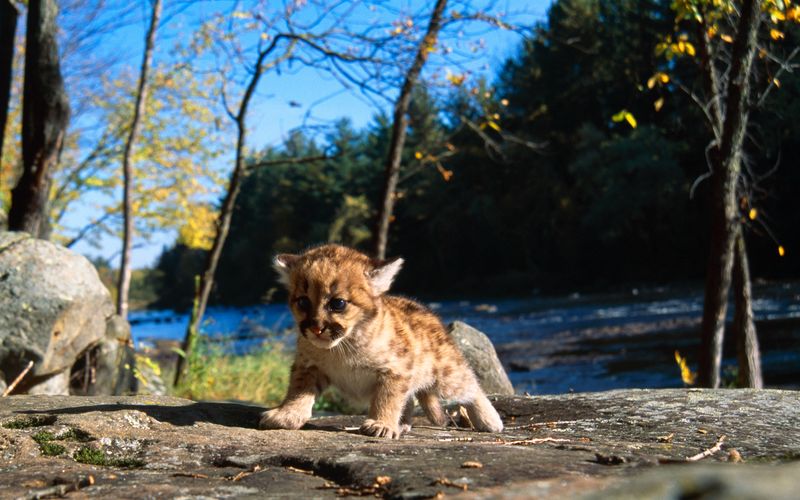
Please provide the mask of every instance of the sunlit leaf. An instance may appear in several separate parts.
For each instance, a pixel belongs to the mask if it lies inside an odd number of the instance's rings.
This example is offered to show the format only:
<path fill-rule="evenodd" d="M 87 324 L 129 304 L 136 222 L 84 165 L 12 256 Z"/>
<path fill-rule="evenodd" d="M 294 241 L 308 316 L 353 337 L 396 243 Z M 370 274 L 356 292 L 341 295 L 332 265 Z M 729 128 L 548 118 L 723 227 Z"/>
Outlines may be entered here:
<path fill-rule="evenodd" d="M 778 253 L 781 257 L 785 256 L 785 248 L 781 245 L 779 245 L 778 248 Z"/>
<path fill-rule="evenodd" d="M 693 373 L 688 365 L 686 358 L 682 357 L 678 350 L 675 350 L 674 354 L 675 360 L 678 365 L 680 369 L 681 377 L 682 381 L 687 385 L 694 385 L 697 376 L 696 373 Z"/>
<path fill-rule="evenodd" d="M 774 28 L 770 29 L 770 36 L 773 40 L 777 40 L 784 39 L 786 35 L 782 32 Z"/>
<path fill-rule="evenodd" d="M 720 39 L 727 43 L 733 43 L 733 39 L 731 36 L 726 34 L 722 34 L 721 36 L 720 34 Z"/>
<path fill-rule="evenodd" d="M 500 127 L 496 122 L 492 120 L 489 120 L 486 122 L 488 126 L 498 132 L 501 132 L 501 128 Z"/>
<path fill-rule="evenodd" d="M 637 121 L 633 115 L 626 109 L 624 109 L 612 116 L 612 121 L 616 122 L 620 122 L 625 121 L 633 128 L 637 128 Z"/>
<path fill-rule="evenodd" d="M 758 214 L 758 212 L 756 208 L 751 208 L 749 212 L 748 216 L 750 220 L 754 220 L 757 218 Z"/>
<path fill-rule="evenodd" d="M 466 78 L 466 74 L 454 74 L 447 70 L 445 77 L 453 86 L 461 86 L 465 82 Z"/>
<path fill-rule="evenodd" d="M 664 98 L 663 97 L 656 100 L 653 105 L 656 112 L 660 111 L 663 106 L 664 102 Z"/>

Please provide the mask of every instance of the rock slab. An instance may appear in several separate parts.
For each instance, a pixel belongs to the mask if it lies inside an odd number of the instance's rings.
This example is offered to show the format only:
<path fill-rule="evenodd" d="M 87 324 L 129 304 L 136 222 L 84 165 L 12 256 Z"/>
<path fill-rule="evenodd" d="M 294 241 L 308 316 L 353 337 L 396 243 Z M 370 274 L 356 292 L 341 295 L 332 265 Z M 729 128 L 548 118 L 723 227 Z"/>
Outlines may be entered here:
<path fill-rule="evenodd" d="M 114 310 L 110 294 L 99 278 L 95 269 L 86 258 L 50 242 L 36 239 L 25 233 L 13 232 L 0 232 L 0 369 L 8 383 L 32 360 L 35 364 L 32 372 L 25 380 L 22 389 L 34 392 L 38 390 L 66 394 L 70 369 L 80 354 L 106 337 L 107 323 Z"/>
<path fill-rule="evenodd" d="M 201 402 L 154 396 L 113 397 L 11 396 L 0 403 L 0 491 L 7 497 L 33 498 L 56 488 L 68 488 L 86 498 L 202 497 L 207 498 L 323 498 L 361 494 L 395 498 L 419 498 L 455 494 L 483 498 L 540 498 L 627 492 L 639 484 L 635 498 L 680 498 L 694 484 L 717 484 L 710 494 L 737 478 L 748 478 L 751 493 L 757 484 L 769 488 L 799 472 L 800 434 L 797 424 L 800 392 L 768 390 L 632 390 L 536 397 L 492 397 L 507 426 L 501 434 L 478 433 L 465 429 L 432 427 L 419 417 L 412 431 L 399 440 L 378 439 L 354 433 L 364 416 L 317 417 L 299 431 L 258 431 L 255 427 L 261 408 L 242 404 Z M 694 464 L 686 463 L 686 458 L 713 448 L 723 434 L 725 438 L 718 450 Z M 746 463 L 727 463 L 733 448 Z M 675 480 L 685 474 L 696 478 L 694 482 Z M 776 487 L 771 498 L 780 498 L 782 490 Z M 736 498 L 757 498 L 742 493 Z"/>

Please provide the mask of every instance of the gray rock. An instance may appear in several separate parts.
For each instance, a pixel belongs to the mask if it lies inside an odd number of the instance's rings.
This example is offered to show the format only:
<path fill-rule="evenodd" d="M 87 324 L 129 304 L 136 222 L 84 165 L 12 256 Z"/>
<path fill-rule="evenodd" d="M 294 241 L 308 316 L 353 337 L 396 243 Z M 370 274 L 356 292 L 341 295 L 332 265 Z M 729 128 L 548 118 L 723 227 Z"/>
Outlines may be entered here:
<path fill-rule="evenodd" d="M 618 481 L 602 492 L 586 495 L 583 500 L 601 500 L 612 498 L 616 500 L 705 499 L 748 499 L 793 500 L 797 499 L 800 473 L 800 462 L 779 465 L 761 465 L 743 466 L 739 464 L 705 464 L 662 467 L 647 472 L 629 481 Z"/>
<path fill-rule="evenodd" d="M 95 269 L 87 259 L 53 243 L 32 238 L 29 234 L 3 231 L 0 235 L 0 339 L 0 368 L 7 378 L 17 376 L 30 359 L 36 362 L 32 371 L 18 388 L 23 391 L 35 386 L 35 392 L 66 393 L 67 389 L 65 381 L 77 357 L 87 349 L 105 338 L 106 322 L 113 312 L 113 306 L 109 292 L 101 282 Z"/>
<path fill-rule="evenodd" d="M 0 403 L 0 490 L 4 498 L 34 497 L 58 484 L 78 484 L 81 498 L 217 498 L 231 496 L 249 498 L 333 498 L 340 494 L 365 494 L 399 498 L 428 498 L 440 493 L 466 495 L 475 498 L 568 498 L 600 491 L 644 493 L 649 498 L 680 498 L 671 492 L 690 491 L 680 477 L 701 485 L 733 485 L 748 481 L 738 490 L 716 486 L 706 498 L 729 498 L 713 491 L 733 492 L 730 498 L 754 498 L 775 484 L 776 496 L 786 491 L 785 480 L 797 477 L 797 465 L 774 466 L 800 458 L 800 430 L 797 425 L 800 392 L 769 390 L 632 390 L 536 397 L 504 396 L 491 398 L 507 425 L 501 434 L 488 434 L 450 427 L 437 429 L 419 417 L 410 433 L 397 440 L 375 439 L 349 430 L 363 422 L 364 416 L 317 417 L 299 431 L 260 431 L 255 428 L 261 407 L 223 402 L 198 402 L 159 396 L 11 396 Z M 692 464 L 672 465 L 713 447 L 723 433 L 726 437 L 720 451 Z M 84 463 L 87 454 L 75 454 L 88 446 L 105 466 Z M 735 448 L 746 463 L 726 463 L 731 449 Z M 64 450 L 40 444 L 47 435 Z"/>
<path fill-rule="evenodd" d="M 476 375 L 483 390 L 488 394 L 514 395 L 514 389 L 499 359 L 492 343 L 485 334 L 463 322 L 455 321 L 448 326 L 448 332 L 458 345 Z"/>

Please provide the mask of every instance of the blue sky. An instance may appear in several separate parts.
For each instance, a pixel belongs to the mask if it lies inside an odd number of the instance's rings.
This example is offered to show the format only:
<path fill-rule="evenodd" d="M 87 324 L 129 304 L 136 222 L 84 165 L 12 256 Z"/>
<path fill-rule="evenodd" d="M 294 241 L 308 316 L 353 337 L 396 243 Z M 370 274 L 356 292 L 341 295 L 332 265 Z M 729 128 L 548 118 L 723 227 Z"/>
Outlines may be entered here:
<path fill-rule="evenodd" d="M 253 150 L 280 145 L 289 131 L 301 125 L 310 105 L 314 104 L 311 114 L 322 122 L 347 116 L 358 129 L 367 125 L 376 113 L 389 109 L 389 100 L 382 104 L 369 101 L 352 90 L 346 90 L 330 76 L 313 69 L 302 69 L 292 73 L 269 73 L 262 79 L 248 119 L 249 135 L 249 147 Z M 515 54 L 522 38 L 514 33 L 497 30 L 484 34 L 485 45 L 469 68 L 476 75 L 483 74 L 492 80 L 504 61 Z M 146 27 L 146 2 L 141 2 L 140 12 L 131 14 L 141 19 L 113 33 L 111 37 L 113 49 L 119 58 L 121 67 L 139 68 L 142 41 Z M 138 268 L 152 265 L 164 246 L 170 245 L 176 239 L 173 232 L 156 233 L 149 243 L 139 242 L 133 253 L 133 267 Z M 527 24 L 543 18 L 551 0 L 509 0 L 500 4 L 508 12 L 526 12 L 520 18 Z M 189 11 L 169 18 L 158 33 L 162 40 L 173 41 L 185 36 L 196 14 Z M 119 253 L 120 241 L 110 238 L 103 238 L 98 249 L 80 241 L 73 249 L 88 256 L 112 257 Z M 93 215 L 88 203 L 68 215 L 68 221 L 78 226 Z M 220 169 L 227 172 L 231 164 L 231 157 L 221 158 Z M 213 2 L 205 2 L 206 6 L 223 5 Z M 169 56 L 156 53 L 156 60 Z"/>

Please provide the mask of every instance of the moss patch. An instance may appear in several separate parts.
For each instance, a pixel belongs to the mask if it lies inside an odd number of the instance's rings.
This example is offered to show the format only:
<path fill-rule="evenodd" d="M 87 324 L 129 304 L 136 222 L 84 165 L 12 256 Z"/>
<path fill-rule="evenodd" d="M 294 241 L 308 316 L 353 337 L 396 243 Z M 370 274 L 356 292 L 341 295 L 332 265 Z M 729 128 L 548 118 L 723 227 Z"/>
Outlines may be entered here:
<path fill-rule="evenodd" d="M 128 468 L 142 467 L 145 463 L 141 460 L 135 458 L 127 457 L 123 458 L 109 457 L 101 450 L 96 449 L 89 446 L 83 446 L 73 453 L 73 458 L 78 462 L 92 465 L 105 466 L 110 466 Z"/>
<path fill-rule="evenodd" d="M 65 447 L 59 444 L 52 442 L 57 439 L 52 432 L 46 431 L 40 431 L 32 436 L 32 439 L 39 444 L 40 451 L 43 456 L 58 456 L 62 454 L 66 451 Z"/>
<path fill-rule="evenodd" d="M 41 453 L 44 456 L 59 456 L 63 454 L 66 450 L 65 446 L 55 443 L 49 442 L 39 443 Z"/>
<path fill-rule="evenodd" d="M 37 443 L 43 456 L 58 456 L 66 453 L 66 447 L 53 441 L 74 441 L 83 442 L 91 440 L 91 436 L 87 433 L 78 429 L 70 428 L 65 431 L 57 435 L 50 431 L 43 430 L 38 432 L 31 436 L 33 440 Z"/>
<path fill-rule="evenodd" d="M 13 420 L 2 424 L 2 427 L 9 429 L 25 429 L 55 424 L 56 421 L 56 417 L 51 415 L 32 415 L 34 416 L 25 417 Z"/>

